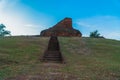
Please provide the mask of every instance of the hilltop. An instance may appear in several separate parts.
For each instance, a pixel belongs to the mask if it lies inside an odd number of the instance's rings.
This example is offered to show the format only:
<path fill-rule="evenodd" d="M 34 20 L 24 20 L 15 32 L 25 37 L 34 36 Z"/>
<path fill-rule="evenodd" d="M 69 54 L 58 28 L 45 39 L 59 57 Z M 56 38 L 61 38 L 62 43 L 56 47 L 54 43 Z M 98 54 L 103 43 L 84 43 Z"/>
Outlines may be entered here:
<path fill-rule="evenodd" d="M 43 55 L 43 53 L 46 48 L 48 44 L 49 37 L 6 37 L 4 38 L 0 38 L 0 80 L 4 80 L 6 77 L 7 79 L 6 80 L 14 80 L 12 79 L 19 80 L 19 79 L 22 80 L 28 79 L 33 80 L 39 79 L 46 80 L 55 80 L 53 79 L 62 80 L 119 80 L 120 78 L 120 41 L 113 40 L 107 39 L 88 38 L 72 37 L 59 37 L 60 47 L 61 47 L 61 51 L 64 57 L 66 63 L 65 64 L 51 63 L 44 63 L 40 62 L 40 59 Z"/>

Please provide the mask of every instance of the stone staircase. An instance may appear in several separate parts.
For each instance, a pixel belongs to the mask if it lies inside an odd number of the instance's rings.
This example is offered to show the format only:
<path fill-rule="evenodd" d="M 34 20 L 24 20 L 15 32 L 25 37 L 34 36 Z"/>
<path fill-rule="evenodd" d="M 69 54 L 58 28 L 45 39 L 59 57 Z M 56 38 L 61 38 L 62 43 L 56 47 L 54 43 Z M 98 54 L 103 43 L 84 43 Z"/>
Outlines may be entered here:
<path fill-rule="evenodd" d="M 57 38 L 57 36 L 51 36 L 49 41 L 47 50 L 44 52 L 43 59 L 42 60 L 46 62 L 63 62 L 63 57 L 60 51 L 59 42 Z"/>

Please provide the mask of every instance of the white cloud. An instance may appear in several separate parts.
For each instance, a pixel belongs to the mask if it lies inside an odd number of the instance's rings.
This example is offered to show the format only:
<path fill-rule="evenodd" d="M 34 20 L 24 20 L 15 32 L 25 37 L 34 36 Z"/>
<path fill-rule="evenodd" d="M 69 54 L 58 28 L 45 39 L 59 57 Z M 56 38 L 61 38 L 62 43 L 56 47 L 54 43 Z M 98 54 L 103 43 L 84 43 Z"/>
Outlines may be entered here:
<path fill-rule="evenodd" d="M 36 25 L 30 24 L 27 24 L 23 26 L 27 27 L 34 27 Z"/>
<path fill-rule="evenodd" d="M 80 21 L 78 22 L 77 23 L 77 24 L 83 27 L 91 28 L 92 26 L 92 28 L 97 26 L 84 22 Z"/>
<path fill-rule="evenodd" d="M 28 7 L 19 3 L 20 0 L 0 0 L 0 23 L 2 23 L 6 25 L 7 26 L 7 30 L 10 30 L 13 36 L 14 35 L 34 35 L 39 34 L 41 30 L 45 29 L 45 26 L 42 26 L 42 23 L 37 24 L 34 20 L 31 19 L 33 18 L 30 19 L 31 16 L 29 15 L 29 11 L 28 9 L 27 11 Z"/>
<path fill-rule="evenodd" d="M 109 32 L 111 33 L 109 33 L 107 32 L 103 34 L 107 36 L 107 38 L 111 39 L 115 39 L 120 40 L 120 32 Z"/>
<path fill-rule="evenodd" d="M 119 32 L 120 28 L 120 18 L 115 16 L 96 16 L 87 18 L 84 19 L 80 19 L 76 21 L 76 24 L 80 27 L 82 27 L 83 32 L 82 30 L 83 34 L 87 35 L 85 34 L 89 35 L 90 32 L 96 30 L 98 30 L 101 34 L 102 35 L 107 38 L 118 39 L 120 39 L 120 30 Z"/>

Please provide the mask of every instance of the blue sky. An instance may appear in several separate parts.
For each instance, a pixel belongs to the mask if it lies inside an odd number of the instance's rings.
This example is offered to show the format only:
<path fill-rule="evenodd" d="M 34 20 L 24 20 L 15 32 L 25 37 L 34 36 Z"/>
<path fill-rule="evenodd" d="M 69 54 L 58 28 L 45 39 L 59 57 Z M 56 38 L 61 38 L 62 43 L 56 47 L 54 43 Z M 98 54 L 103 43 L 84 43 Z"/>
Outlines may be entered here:
<path fill-rule="evenodd" d="M 12 31 L 12 35 L 33 35 L 40 34 L 40 31 L 44 29 L 48 28 L 56 24 L 57 22 L 66 17 L 71 17 L 73 20 L 73 27 L 80 30 L 82 32 L 83 36 L 89 36 L 89 33 L 95 30 L 98 30 L 101 35 L 107 38 L 116 39 L 120 40 L 120 0 L 0 0 L 0 23 L 2 23 L 6 25 L 8 30 Z"/>

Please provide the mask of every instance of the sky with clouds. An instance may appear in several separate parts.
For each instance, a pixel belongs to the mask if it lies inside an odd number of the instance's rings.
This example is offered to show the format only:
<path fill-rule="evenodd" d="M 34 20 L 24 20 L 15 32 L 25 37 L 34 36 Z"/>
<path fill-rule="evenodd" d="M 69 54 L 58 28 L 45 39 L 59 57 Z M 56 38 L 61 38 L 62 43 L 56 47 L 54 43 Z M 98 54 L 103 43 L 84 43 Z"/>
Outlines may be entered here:
<path fill-rule="evenodd" d="M 0 23 L 2 23 L 6 25 L 7 27 L 6 29 L 11 31 L 12 35 L 36 35 L 40 34 L 40 31 L 44 29 L 48 28 L 56 24 L 57 22 L 66 17 L 71 17 L 73 20 L 73 27 L 80 30 L 82 32 L 83 36 L 89 36 L 90 32 L 95 31 L 93 30 L 98 30 L 101 35 L 107 38 L 116 39 L 120 40 L 120 0 L 48 0 L 50 1 L 46 0 L 0 0 Z"/>

